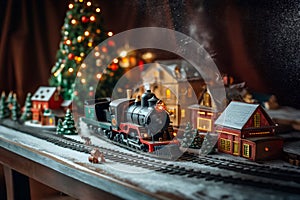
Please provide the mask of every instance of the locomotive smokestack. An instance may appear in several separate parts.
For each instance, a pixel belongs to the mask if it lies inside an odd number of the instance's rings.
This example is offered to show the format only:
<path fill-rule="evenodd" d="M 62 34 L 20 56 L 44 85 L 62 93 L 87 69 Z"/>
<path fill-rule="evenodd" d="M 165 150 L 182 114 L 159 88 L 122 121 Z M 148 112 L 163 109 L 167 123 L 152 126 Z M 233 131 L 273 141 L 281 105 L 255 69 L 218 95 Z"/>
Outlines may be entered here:
<path fill-rule="evenodd" d="M 142 107 L 148 107 L 149 103 L 148 105 L 148 100 L 154 96 L 154 94 L 150 92 L 152 91 L 150 90 L 146 90 L 146 92 L 142 95 L 141 104 Z"/>
<path fill-rule="evenodd" d="M 127 99 L 131 99 L 132 95 L 132 89 L 128 89 L 126 90 L 127 94 Z"/>

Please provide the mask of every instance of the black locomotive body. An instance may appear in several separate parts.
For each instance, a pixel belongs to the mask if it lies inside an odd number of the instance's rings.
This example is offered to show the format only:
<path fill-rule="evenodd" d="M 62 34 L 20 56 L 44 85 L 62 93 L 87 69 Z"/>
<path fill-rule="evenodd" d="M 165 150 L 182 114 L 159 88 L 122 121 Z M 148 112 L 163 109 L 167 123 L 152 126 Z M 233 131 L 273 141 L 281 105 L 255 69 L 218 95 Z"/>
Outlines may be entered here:
<path fill-rule="evenodd" d="M 110 139 L 144 151 L 151 152 L 158 150 L 167 145 L 170 146 L 178 146 L 178 141 L 174 139 L 174 132 L 172 127 L 170 124 L 170 119 L 166 110 L 162 107 L 158 106 L 159 101 L 152 92 L 148 90 L 142 95 L 141 99 L 130 99 L 124 98 L 111 101 L 107 98 L 85 102 L 85 117 L 81 119 L 92 128 L 99 133 L 103 133 Z"/>

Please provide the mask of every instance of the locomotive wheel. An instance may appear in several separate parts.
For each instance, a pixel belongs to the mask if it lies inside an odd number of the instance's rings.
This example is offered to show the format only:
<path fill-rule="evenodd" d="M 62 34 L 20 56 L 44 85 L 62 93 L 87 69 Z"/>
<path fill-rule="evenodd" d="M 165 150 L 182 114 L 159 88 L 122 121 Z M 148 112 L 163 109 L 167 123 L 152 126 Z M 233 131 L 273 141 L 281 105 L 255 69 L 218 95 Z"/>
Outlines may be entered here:
<path fill-rule="evenodd" d="M 127 138 L 126 144 L 128 147 L 132 147 L 131 146 L 128 139 Z"/>
<path fill-rule="evenodd" d="M 113 139 L 115 141 L 119 143 L 120 143 L 120 134 L 118 132 Z"/>
<path fill-rule="evenodd" d="M 140 150 L 144 152 L 148 152 L 148 146 L 144 144 L 141 144 L 140 146 Z"/>
<path fill-rule="evenodd" d="M 120 134 L 120 143 L 122 144 L 126 144 L 124 135 L 122 134 Z"/>
<path fill-rule="evenodd" d="M 108 139 L 112 140 L 113 139 L 113 135 L 112 131 L 107 131 L 106 135 Z"/>
<path fill-rule="evenodd" d="M 108 133 L 109 131 L 108 130 L 104 130 L 104 134 L 107 138 L 108 137 Z"/>

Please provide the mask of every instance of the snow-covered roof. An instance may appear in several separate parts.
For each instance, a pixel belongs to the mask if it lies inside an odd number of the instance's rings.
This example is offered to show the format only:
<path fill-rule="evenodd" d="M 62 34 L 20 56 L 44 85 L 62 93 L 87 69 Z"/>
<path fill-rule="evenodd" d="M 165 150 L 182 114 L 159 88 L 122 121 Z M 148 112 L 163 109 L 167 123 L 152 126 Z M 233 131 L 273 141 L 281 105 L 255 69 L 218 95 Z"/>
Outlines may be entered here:
<path fill-rule="evenodd" d="M 259 106 L 259 104 L 249 104 L 241 102 L 232 101 L 226 108 L 223 112 L 215 122 L 216 125 L 228 127 L 236 129 L 241 130 Z"/>
<path fill-rule="evenodd" d="M 71 105 L 72 104 L 72 100 L 64 100 L 61 105 L 63 107 L 67 107 Z"/>
<path fill-rule="evenodd" d="M 55 92 L 56 91 L 56 87 L 50 87 L 44 86 L 40 86 L 36 92 L 34 94 L 31 99 L 33 101 L 49 101 L 52 96 Z"/>

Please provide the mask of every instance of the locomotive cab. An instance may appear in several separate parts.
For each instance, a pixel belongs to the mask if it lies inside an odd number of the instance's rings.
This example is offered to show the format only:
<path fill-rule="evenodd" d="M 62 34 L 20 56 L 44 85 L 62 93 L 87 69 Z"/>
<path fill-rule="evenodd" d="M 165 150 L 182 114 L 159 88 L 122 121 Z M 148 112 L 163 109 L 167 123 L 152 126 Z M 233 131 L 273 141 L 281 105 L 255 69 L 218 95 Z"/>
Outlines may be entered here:
<path fill-rule="evenodd" d="M 125 112 L 130 105 L 133 104 L 134 100 L 135 99 L 131 99 L 123 98 L 122 99 L 118 99 L 111 102 L 110 105 L 110 110 L 112 129 L 118 132 L 120 123 L 124 121 L 125 117 Z"/>

